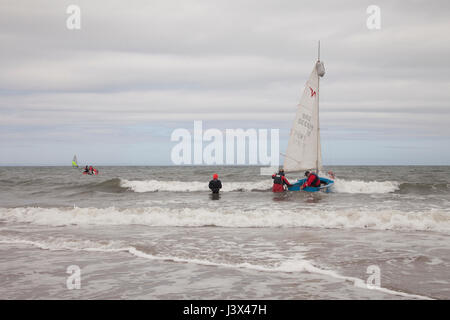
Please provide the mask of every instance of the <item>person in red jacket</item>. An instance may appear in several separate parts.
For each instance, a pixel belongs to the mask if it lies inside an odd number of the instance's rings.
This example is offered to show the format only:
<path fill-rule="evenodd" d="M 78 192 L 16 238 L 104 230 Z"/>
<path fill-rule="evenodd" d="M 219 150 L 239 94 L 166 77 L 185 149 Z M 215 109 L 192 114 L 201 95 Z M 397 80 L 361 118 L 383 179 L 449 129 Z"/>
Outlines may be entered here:
<path fill-rule="evenodd" d="M 292 186 L 286 178 L 283 169 L 282 169 L 276 174 L 272 175 L 272 180 L 273 178 L 274 182 L 272 189 L 273 192 L 283 192 L 284 190 L 284 185 L 287 185 L 288 187 Z"/>
<path fill-rule="evenodd" d="M 307 180 L 301 187 L 301 189 L 304 189 L 306 187 L 319 187 L 320 185 L 320 179 L 317 174 L 313 173 L 309 171 L 306 171 L 305 174 L 306 178 L 307 176 Z"/>

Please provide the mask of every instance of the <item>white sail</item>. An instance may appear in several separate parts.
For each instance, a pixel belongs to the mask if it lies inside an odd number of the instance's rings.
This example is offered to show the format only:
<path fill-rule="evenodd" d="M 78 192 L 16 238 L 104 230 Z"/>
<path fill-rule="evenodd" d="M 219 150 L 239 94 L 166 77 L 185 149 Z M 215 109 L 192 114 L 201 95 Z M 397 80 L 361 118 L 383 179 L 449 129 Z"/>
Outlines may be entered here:
<path fill-rule="evenodd" d="M 315 168 L 320 169 L 322 165 L 322 161 L 320 141 L 319 122 L 319 76 L 323 76 L 325 72 L 324 67 L 322 62 L 318 61 L 315 65 L 311 74 L 306 84 L 299 104 L 294 122 L 291 131 L 283 167 L 286 172 L 300 171 Z"/>

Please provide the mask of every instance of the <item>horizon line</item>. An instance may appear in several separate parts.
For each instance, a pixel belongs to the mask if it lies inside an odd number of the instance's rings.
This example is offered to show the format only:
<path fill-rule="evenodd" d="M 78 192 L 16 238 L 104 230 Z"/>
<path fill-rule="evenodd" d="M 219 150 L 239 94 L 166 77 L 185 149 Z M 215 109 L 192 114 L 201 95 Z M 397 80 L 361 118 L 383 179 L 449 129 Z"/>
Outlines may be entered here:
<path fill-rule="evenodd" d="M 259 165 L 229 165 L 225 164 L 211 165 L 181 165 L 159 164 L 146 165 L 130 164 L 97 164 L 94 166 L 109 167 L 253 167 L 260 168 L 269 167 L 271 166 Z M 396 167 L 409 166 L 450 166 L 450 164 L 332 164 L 327 165 L 323 165 L 324 167 L 343 166 L 351 166 L 372 167 L 377 166 L 381 167 L 386 166 Z M 13 164 L 3 164 L 5 165 L 0 165 L 0 169 L 2 167 L 65 167 L 77 169 L 82 169 L 86 166 L 73 167 L 70 165 L 51 165 L 29 164 L 23 164 L 19 165 Z"/>

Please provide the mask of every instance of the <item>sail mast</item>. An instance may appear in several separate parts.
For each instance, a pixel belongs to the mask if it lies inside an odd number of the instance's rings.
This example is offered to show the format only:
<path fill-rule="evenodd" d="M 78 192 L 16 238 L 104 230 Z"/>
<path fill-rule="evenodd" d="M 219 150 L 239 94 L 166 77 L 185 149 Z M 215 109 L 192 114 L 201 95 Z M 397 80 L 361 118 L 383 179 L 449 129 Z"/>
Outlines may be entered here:
<path fill-rule="evenodd" d="M 317 148 L 316 167 L 316 173 L 319 174 L 319 152 L 320 152 L 319 148 L 320 148 L 319 144 L 320 134 L 319 109 L 320 86 L 320 76 L 318 76 L 317 98 L 317 109 L 318 107 L 317 114 Z M 318 46 L 318 62 L 320 62 L 320 41 L 319 39 Z"/>
<path fill-rule="evenodd" d="M 320 52 L 318 52 L 318 61 L 315 62 L 310 76 L 305 85 L 291 130 L 283 167 L 286 172 L 291 172 L 303 170 L 319 170 L 321 166 L 321 153 L 319 129 L 318 108 L 318 96 L 319 92 L 318 82 L 318 78 L 323 76 L 325 72 L 323 64 L 320 60 Z"/>

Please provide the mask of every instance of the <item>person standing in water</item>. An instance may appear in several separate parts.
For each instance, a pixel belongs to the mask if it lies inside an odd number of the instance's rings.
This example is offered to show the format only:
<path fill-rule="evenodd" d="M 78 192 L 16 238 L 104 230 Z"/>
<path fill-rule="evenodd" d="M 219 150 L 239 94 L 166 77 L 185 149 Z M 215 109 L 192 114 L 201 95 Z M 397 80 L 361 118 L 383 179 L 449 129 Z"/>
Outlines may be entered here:
<path fill-rule="evenodd" d="M 209 183 L 209 188 L 214 194 L 218 194 L 221 188 L 222 188 L 222 184 L 220 180 L 218 178 L 218 174 L 215 173 L 213 176 L 213 181 L 212 179 Z"/>
<path fill-rule="evenodd" d="M 284 185 L 287 185 L 288 187 L 292 186 L 289 182 L 285 176 L 284 170 L 282 169 L 280 169 L 278 173 L 279 174 L 276 174 L 272 175 L 272 180 L 273 178 L 274 182 L 272 189 L 273 192 L 283 192 L 284 190 Z"/>

